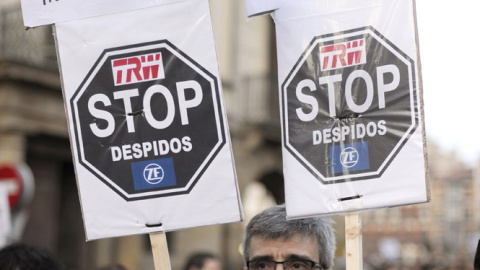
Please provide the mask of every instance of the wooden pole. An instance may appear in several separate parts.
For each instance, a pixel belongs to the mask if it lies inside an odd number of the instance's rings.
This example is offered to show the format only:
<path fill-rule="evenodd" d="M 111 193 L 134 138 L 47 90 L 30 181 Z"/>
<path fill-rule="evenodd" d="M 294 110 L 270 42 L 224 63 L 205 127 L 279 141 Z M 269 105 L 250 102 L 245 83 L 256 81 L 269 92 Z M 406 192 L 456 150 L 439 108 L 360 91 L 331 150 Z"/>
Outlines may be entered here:
<path fill-rule="evenodd" d="M 358 213 L 350 213 L 345 215 L 345 230 L 346 252 L 346 270 L 363 270 L 363 265 L 362 242 L 361 219 Z"/>
<path fill-rule="evenodd" d="M 155 270 L 171 270 L 171 266 L 170 263 L 167 243 L 166 238 L 166 236 L 164 232 L 157 232 L 155 233 L 150 233 L 150 237 L 151 245 L 154 261 Z"/>

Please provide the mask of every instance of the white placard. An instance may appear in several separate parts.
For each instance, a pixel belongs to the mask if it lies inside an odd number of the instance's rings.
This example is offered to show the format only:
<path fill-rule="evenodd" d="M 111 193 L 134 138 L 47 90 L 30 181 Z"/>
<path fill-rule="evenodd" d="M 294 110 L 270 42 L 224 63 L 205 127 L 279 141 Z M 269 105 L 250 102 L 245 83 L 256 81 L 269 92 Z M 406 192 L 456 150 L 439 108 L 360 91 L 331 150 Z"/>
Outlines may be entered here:
<path fill-rule="evenodd" d="M 29 27 L 33 27 L 84 18 L 134 10 L 156 6 L 160 5 L 189 0 L 142 0 L 138 1 L 110 0 L 103 0 L 99 1 L 93 0 L 21 0 L 24 25 Z"/>
<path fill-rule="evenodd" d="M 0 248 L 6 245 L 7 243 L 8 237 L 11 231 L 11 221 L 10 208 L 8 198 L 9 194 L 8 193 L 8 184 L 4 182 L 0 183 Z"/>
<path fill-rule="evenodd" d="M 319 0 L 311 2 L 293 3 L 278 8 L 273 14 L 276 26 L 279 70 L 280 102 L 282 113 L 283 155 L 287 211 L 289 218 L 348 212 L 427 202 L 429 198 L 429 187 L 426 175 L 426 156 L 418 50 L 414 10 L 414 2 L 402 0 L 347 0 L 337 1 Z"/>
<path fill-rule="evenodd" d="M 139 10 L 55 24 L 55 31 L 71 140 L 85 226 L 88 240 L 158 231 L 170 231 L 200 226 L 242 221 L 243 215 L 239 196 L 216 56 L 208 0 L 193 0 Z"/>

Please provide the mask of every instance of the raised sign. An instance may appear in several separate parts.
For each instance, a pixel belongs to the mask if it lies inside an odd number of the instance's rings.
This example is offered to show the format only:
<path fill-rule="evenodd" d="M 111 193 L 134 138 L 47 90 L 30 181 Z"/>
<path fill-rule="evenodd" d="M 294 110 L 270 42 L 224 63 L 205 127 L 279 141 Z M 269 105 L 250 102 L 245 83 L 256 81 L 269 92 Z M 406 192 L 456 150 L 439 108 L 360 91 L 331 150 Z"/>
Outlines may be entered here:
<path fill-rule="evenodd" d="M 288 216 L 292 218 L 324 214 L 340 213 L 426 202 L 430 200 L 428 181 L 423 117 L 421 79 L 414 7 L 414 1 L 393 0 L 343 1 L 318 0 L 290 3 L 275 10 L 272 16 L 275 20 L 278 56 L 281 115 L 283 138 L 282 142 L 287 211 Z"/>
<path fill-rule="evenodd" d="M 59 23 L 54 26 L 62 77 L 64 98 L 68 115 L 69 130 L 87 240 L 110 237 L 170 231 L 194 227 L 240 221 L 243 217 L 239 196 L 216 56 L 208 0 L 189 0 L 150 8 Z"/>

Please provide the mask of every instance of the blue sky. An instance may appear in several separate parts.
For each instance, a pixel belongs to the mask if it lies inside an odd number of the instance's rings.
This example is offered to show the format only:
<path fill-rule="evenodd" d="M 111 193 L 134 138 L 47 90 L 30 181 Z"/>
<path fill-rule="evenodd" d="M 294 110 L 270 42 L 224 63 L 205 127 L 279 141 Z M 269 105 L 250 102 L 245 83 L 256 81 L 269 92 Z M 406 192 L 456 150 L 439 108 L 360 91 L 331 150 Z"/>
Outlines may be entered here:
<path fill-rule="evenodd" d="M 480 105 L 480 53 L 478 49 L 480 42 L 478 31 L 480 20 L 478 13 L 478 2 L 469 0 L 456 0 L 455 2 L 443 0 L 436 1 L 426 0 L 416 0 L 420 47 L 420 54 L 422 67 L 425 109 L 425 122 L 427 137 L 434 140 L 444 151 L 456 151 L 459 157 L 471 164 L 477 161 L 480 157 L 480 124 L 478 120 Z"/>

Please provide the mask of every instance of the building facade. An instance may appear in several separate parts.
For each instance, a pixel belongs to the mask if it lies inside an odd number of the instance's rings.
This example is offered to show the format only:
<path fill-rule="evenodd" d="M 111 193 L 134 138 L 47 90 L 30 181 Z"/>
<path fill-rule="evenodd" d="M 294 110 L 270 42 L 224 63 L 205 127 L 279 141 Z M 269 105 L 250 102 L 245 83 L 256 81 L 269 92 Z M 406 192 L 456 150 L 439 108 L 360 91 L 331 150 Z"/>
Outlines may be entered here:
<path fill-rule="evenodd" d="M 363 213 L 363 238 L 369 240 L 364 242 L 366 252 L 364 253 L 366 262 L 377 267 L 387 264 L 400 264 L 409 269 L 415 269 L 420 266 L 441 267 L 457 267 L 455 269 L 473 269 L 473 261 L 477 245 L 480 238 L 480 229 L 479 216 L 480 206 L 478 202 L 480 195 L 480 189 L 478 176 L 479 166 L 472 168 L 467 166 L 453 153 L 442 153 L 433 142 L 428 144 L 429 170 L 429 175 L 431 187 L 431 199 L 429 203 L 383 209 Z"/>

